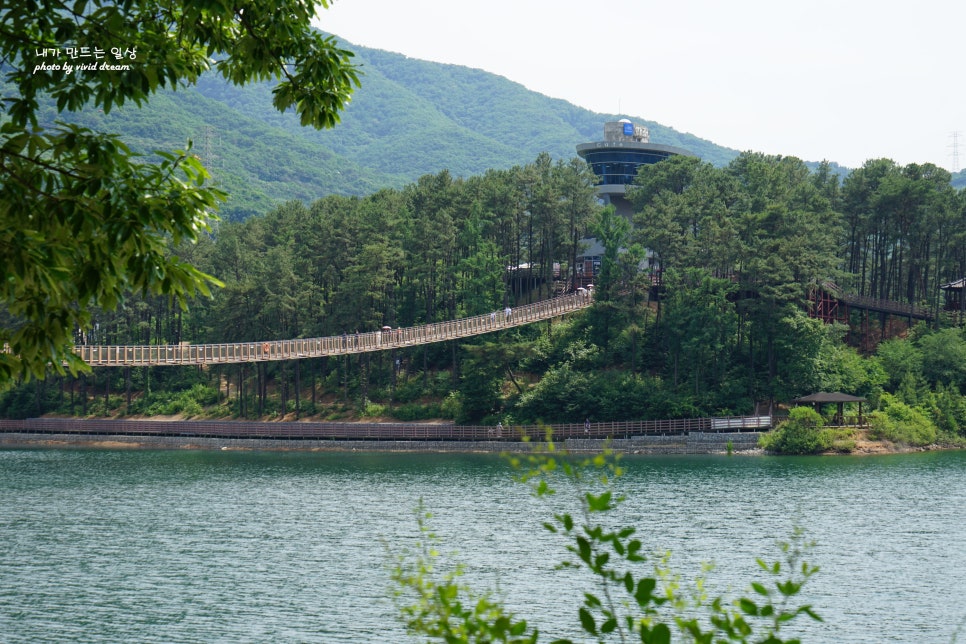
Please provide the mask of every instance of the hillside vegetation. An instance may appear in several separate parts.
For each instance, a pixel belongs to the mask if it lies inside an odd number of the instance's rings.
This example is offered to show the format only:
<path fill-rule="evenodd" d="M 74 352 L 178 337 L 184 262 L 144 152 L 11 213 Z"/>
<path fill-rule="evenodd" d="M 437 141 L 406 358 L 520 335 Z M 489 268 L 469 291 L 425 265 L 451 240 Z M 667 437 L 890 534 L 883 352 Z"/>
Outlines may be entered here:
<path fill-rule="evenodd" d="M 654 141 L 687 148 L 699 154 L 643 168 L 631 197 L 636 213 L 632 223 L 599 206 L 589 168 L 572 154 L 576 143 L 599 138 L 605 117 L 535 93 L 493 74 L 356 47 L 364 83 L 334 131 L 305 131 L 292 116 L 271 110 L 268 84 L 236 88 L 207 77 L 195 88 L 160 95 L 142 110 L 84 111 L 77 118 L 102 129 L 117 130 L 138 150 L 177 147 L 188 135 L 222 187 L 232 193 L 220 227 L 200 244 L 171 250 L 226 283 L 210 300 L 196 300 L 187 312 L 163 298 L 130 297 L 77 339 L 91 344 L 149 344 L 254 341 L 323 336 L 432 322 L 497 310 L 573 288 L 583 237 L 595 236 L 605 247 L 593 309 L 558 324 L 533 326 L 460 342 L 347 358 L 186 369 L 97 369 L 92 376 L 53 379 L 15 388 L 0 398 L 0 414 L 16 417 L 49 413 L 190 416 L 451 419 L 461 422 L 612 420 L 751 413 L 820 389 L 839 390 L 883 402 L 882 433 L 899 436 L 890 423 L 915 416 L 897 412 L 903 404 L 953 435 L 966 427 L 966 344 L 955 313 L 945 313 L 938 285 L 966 275 L 966 204 L 945 169 L 873 159 L 845 176 L 834 164 L 731 151 L 646 121 Z M 853 315 L 842 325 L 826 325 L 808 315 L 810 294 L 829 280 L 855 293 L 925 306 L 934 313 L 933 325 L 910 330 L 901 319 Z M 638 270 L 648 253 L 660 273 Z"/>
<path fill-rule="evenodd" d="M 385 187 L 400 188 L 422 176 L 446 170 L 460 178 L 525 164 L 543 152 L 563 161 L 575 156 L 576 144 L 601 139 L 603 123 L 618 116 L 597 114 L 558 99 L 549 98 L 502 77 L 476 69 L 416 60 L 397 54 L 342 43 L 354 53 L 363 78 L 338 127 L 324 132 L 302 127 L 294 112 L 280 113 L 272 107 L 270 82 L 236 87 L 212 73 L 203 76 L 196 86 L 161 92 L 141 108 L 127 107 L 105 114 L 96 108 L 70 115 L 68 119 L 98 130 L 120 133 L 134 150 L 149 156 L 153 151 L 181 149 L 190 138 L 198 155 L 214 175 L 215 183 L 231 195 L 219 212 L 225 221 L 241 220 L 289 200 L 308 202 L 331 195 L 365 196 Z M 654 142 L 687 148 L 712 163 L 724 165 L 738 153 L 640 117 L 633 117 L 650 128 Z M 51 103 L 38 113 L 42 124 L 49 125 L 59 118 Z"/>
<path fill-rule="evenodd" d="M 841 391 L 868 398 L 882 436 L 918 442 L 942 430 L 955 437 L 966 429 L 966 339 L 955 312 L 943 312 L 937 286 L 966 270 L 966 201 L 949 186 L 949 173 L 933 166 L 898 166 L 886 160 L 871 161 L 841 182 L 826 166 L 813 173 L 798 159 L 744 153 L 723 168 L 685 156 L 643 168 L 631 198 L 636 205 L 635 227 L 595 201 L 594 178 L 581 161 L 554 161 L 547 153 L 524 165 L 462 179 L 445 171 L 363 197 L 329 196 L 309 203 L 290 201 L 259 217 L 223 224 L 215 237 L 177 252 L 227 283 L 211 300 L 197 301 L 188 312 L 175 311 L 165 299 L 133 299 L 102 317 L 84 341 L 95 344 L 211 343 L 316 337 L 433 322 L 489 312 L 550 295 L 573 275 L 581 237 L 594 234 L 606 248 L 600 272 L 594 276 L 596 306 L 561 323 L 524 327 L 464 340 L 351 357 L 195 368 L 96 369 L 93 377 L 58 379 L 19 388 L 0 398 L 0 413 L 14 417 L 52 412 L 75 414 L 173 414 L 265 418 L 343 418 L 450 419 L 463 423 L 568 422 L 752 414 L 819 390 Z M 831 278 L 855 292 L 929 306 L 937 316 L 933 325 L 909 328 L 905 320 L 854 312 L 845 326 L 808 317 L 810 293 Z M 663 268 L 660 274 L 638 270 L 646 247 Z M 534 267 L 526 274 L 506 270 L 522 264 Z"/>

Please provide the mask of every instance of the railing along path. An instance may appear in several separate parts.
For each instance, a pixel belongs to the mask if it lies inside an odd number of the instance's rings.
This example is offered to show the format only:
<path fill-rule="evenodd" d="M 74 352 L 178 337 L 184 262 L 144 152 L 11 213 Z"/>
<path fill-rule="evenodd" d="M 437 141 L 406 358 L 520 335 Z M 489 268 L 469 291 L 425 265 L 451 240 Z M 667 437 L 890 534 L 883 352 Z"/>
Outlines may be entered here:
<path fill-rule="evenodd" d="M 871 311 L 879 312 L 926 320 L 931 320 L 934 316 L 933 312 L 927 307 L 923 306 L 844 292 L 838 285 L 830 281 L 825 281 L 822 286 L 826 291 L 841 301 L 850 306 Z"/>
<path fill-rule="evenodd" d="M 211 344 L 147 345 L 76 345 L 73 351 L 91 366 L 144 366 L 220 364 L 286 360 L 371 352 L 432 343 L 458 338 L 484 334 L 553 318 L 588 307 L 592 302 L 591 291 L 584 291 L 514 308 L 508 313 L 504 311 L 432 324 L 380 331 L 314 338 Z"/>
<path fill-rule="evenodd" d="M 929 320 L 934 317 L 933 312 L 927 307 L 889 300 L 884 300 L 873 297 L 849 294 L 844 294 L 839 296 L 842 301 L 851 306 L 871 311 L 880 312 L 925 320 Z"/>
<path fill-rule="evenodd" d="M 612 439 L 651 435 L 680 436 L 697 433 L 734 433 L 767 431 L 773 425 L 771 416 L 701 418 L 588 423 L 570 423 L 547 425 L 514 425 L 510 426 L 458 425 L 446 423 L 375 423 L 307 422 L 124 420 L 102 419 L 34 418 L 19 420 L 0 420 L 0 434 L 20 433 L 95 436 L 161 436 L 238 439 L 306 440 L 485 441 L 502 441 L 543 440 L 549 428 L 554 439 Z"/>

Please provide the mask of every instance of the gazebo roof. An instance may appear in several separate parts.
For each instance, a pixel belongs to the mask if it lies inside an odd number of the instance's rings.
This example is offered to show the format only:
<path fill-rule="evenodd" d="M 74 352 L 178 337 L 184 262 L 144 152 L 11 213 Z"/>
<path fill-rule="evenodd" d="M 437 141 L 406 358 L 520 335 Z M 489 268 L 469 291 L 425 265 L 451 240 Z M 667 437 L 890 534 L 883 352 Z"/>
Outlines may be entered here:
<path fill-rule="evenodd" d="M 964 286 L 966 283 L 966 277 L 938 286 L 942 290 L 963 290 Z"/>
<path fill-rule="evenodd" d="M 820 392 L 792 400 L 793 403 L 835 403 L 858 402 L 866 402 L 867 399 L 838 392 Z"/>

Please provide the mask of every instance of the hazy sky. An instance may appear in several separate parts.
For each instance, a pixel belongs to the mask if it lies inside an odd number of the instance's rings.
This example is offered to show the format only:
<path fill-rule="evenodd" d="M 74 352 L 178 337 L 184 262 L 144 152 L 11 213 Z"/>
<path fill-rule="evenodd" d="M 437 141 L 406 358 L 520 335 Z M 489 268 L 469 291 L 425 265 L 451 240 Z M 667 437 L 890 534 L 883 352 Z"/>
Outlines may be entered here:
<path fill-rule="evenodd" d="M 335 0 L 320 16 L 317 26 L 354 44 L 401 53 L 412 58 L 463 65 L 498 74 L 538 92 L 597 112 L 618 113 L 650 120 L 736 149 L 795 156 L 811 162 L 826 159 L 856 168 L 868 159 L 886 157 L 901 164 L 930 162 L 954 169 L 954 133 L 958 133 L 959 168 L 966 166 L 966 47 L 966 3 L 962 0 L 798 0 L 606 0 L 598 2 L 567 0 Z"/>

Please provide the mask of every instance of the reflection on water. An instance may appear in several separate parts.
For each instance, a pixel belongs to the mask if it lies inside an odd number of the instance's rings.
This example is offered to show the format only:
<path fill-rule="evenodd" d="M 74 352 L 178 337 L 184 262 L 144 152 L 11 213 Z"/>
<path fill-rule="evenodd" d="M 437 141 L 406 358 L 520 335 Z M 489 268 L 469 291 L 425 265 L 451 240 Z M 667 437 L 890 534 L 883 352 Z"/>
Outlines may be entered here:
<path fill-rule="evenodd" d="M 433 513 L 432 527 L 467 566 L 469 581 L 498 590 L 510 606 L 539 624 L 546 635 L 563 636 L 559 623 L 574 625 L 582 590 L 573 574 L 552 570 L 564 554 L 557 539 L 539 527 L 552 510 L 513 481 L 503 460 L 489 455 L 162 451 L 0 450 L 0 641 L 9 642 L 396 642 L 407 641 L 390 600 L 386 552 L 399 552 L 417 538 L 413 511 L 420 498 Z M 809 627 L 806 642 L 947 642 L 966 612 L 959 599 L 966 594 L 966 453 L 927 453 L 873 458 L 627 457 L 620 487 L 627 497 L 620 518 L 635 525 L 652 551 L 672 550 L 672 567 L 689 577 L 707 560 L 717 565 L 710 579 L 716 589 L 743 588 L 756 572 L 755 557 L 776 558 L 774 543 L 801 525 L 817 544 L 809 559 L 823 569 L 806 588 L 806 597 L 827 622 Z M 550 503 L 569 503 L 566 493 Z"/>

